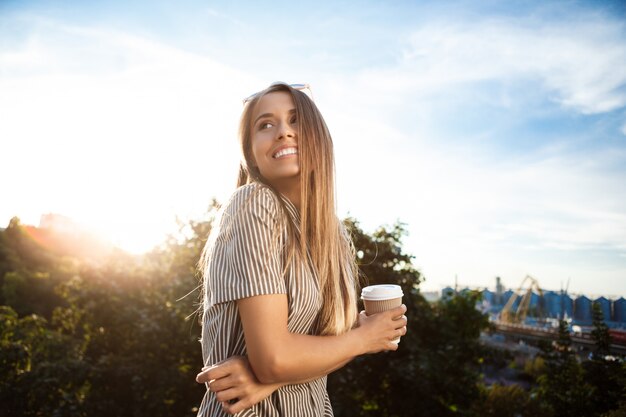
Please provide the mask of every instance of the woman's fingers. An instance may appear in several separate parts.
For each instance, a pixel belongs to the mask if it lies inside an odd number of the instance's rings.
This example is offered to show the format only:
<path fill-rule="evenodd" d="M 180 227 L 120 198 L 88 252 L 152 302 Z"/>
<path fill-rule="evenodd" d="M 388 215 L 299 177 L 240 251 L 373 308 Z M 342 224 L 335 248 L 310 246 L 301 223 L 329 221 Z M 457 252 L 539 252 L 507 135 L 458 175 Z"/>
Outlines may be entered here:
<path fill-rule="evenodd" d="M 222 402 L 228 402 L 232 400 L 236 399 L 240 396 L 239 391 L 239 390 L 235 388 L 232 388 L 221 391 L 215 393 L 217 401 Z"/>
<path fill-rule="evenodd" d="M 209 389 L 214 392 L 218 392 L 226 390 L 232 388 L 236 386 L 235 380 L 229 374 L 229 376 L 214 380 L 209 382 Z"/>
<path fill-rule="evenodd" d="M 396 319 L 402 317 L 407 310 L 407 306 L 403 304 L 399 306 L 389 310 L 386 312 L 394 319 Z"/>
<path fill-rule="evenodd" d="M 200 372 L 196 377 L 196 381 L 199 383 L 210 383 L 211 381 L 227 377 L 232 373 L 228 368 L 221 365 L 216 365 L 209 368 L 205 370 Z"/>
<path fill-rule="evenodd" d="M 398 321 L 402 320 L 406 322 L 408 321 L 406 320 L 408 320 L 406 315 L 403 315 L 393 318 L 394 321 Z"/>
<path fill-rule="evenodd" d="M 397 329 L 392 333 L 389 334 L 388 339 L 390 341 L 394 341 L 398 339 L 406 334 L 406 332 L 401 328 L 402 329 Z"/>
<path fill-rule="evenodd" d="M 234 356 L 211 367 L 205 367 L 198 375 L 196 379 L 199 382 L 208 382 L 208 387 L 214 394 L 217 401 L 221 404 L 224 411 L 229 414 L 235 414 L 250 407 L 270 395 L 276 388 L 272 385 L 261 385 L 254 375 L 245 357 Z"/>
<path fill-rule="evenodd" d="M 406 315 L 401 317 L 393 321 L 393 323 L 396 329 L 400 329 L 401 328 L 406 327 L 407 323 Z"/>
<path fill-rule="evenodd" d="M 241 374 L 243 368 L 246 368 L 246 359 L 240 356 L 233 356 L 215 365 L 203 367 L 200 373 L 197 375 L 196 380 L 199 383 L 204 383 L 223 378 L 233 374 Z"/>
<path fill-rule="evenodd" d="M 209 370 L 213 367 L 204 367 L 201 372 L 197 374 L 196 378 L 196 382 L 201 383 L 207 383 L 210 381 L 209 374 Z"/>
<path fill-rule="evenodd" d="M 227 362 L 212 366 L 202 371 L 197 375 L 196 380 L 197 382 L 202 383 L 208 382 L 212 380 L 219 379 L 227 376 L 232 373 L 231 369 L 231 365 Z"/>
<path fill-rule="evenodd" d="M 253 404 L 247 399 L 243 399 L 232 403 L 225 402 L 221 404 L 223 408 L 226 413 L 233 415 L 239 412 L 252 406 Z"/>

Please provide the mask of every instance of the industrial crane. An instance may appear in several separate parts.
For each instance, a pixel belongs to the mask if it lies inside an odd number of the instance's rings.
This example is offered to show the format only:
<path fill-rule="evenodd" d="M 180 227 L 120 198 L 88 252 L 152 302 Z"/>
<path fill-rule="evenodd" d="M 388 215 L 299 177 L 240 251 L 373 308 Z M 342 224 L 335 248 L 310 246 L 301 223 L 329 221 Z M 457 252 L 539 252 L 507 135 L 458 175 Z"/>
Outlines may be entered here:
<path fill-rule="evenodd" d="M 518 290 L 513 293 L 505 305 L 500 313 L 500 321 L 507 323 L 523 323 L 527 315 L 532 295 L 533 288 L 537 292 L 540 297 L 543 297 L 543 293 L 539 285 L 537 280 L 529 275 L 526 275 L 519 287 Z M 516 311 L 512 310 L 516 299 L 521 296 L 521 300 Z M 523 288 L 528 281 L 530 283 L 522 296 Z"/>

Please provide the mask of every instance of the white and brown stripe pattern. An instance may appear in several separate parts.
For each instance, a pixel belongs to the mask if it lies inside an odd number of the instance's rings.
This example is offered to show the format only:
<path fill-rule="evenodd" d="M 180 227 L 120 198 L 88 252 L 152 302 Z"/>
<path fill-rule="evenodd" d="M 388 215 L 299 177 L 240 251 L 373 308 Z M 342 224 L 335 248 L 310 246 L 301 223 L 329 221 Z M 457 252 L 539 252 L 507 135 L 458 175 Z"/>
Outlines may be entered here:
<path fill-rule="evenodd" d="M 286 224 L 282 221 L 281 208 L 274 193 L 264 185 L 255 183 L 238 188 L 228 202 L 221 209 L 209 239 L 209 264 L 204 277 L 205 283 L 203 323 L 201 340 L 204 365 L 211 365 L 234 355 L 246 355 L 246 349 L 243 331 L 235 301 L 242 298 L 267 294 L 286 294 L 288 299 L 288 330 L 293 333 L 314 334 L 316 322 L 322 302 L 316 278 L 309 264 L 296 255 L 284 276 L 285 244 L 287 237 Z M 316 417 L 333 415 L 326 388 L 326 376 L 311 382 L 284 386 L 263 401 L 236 415 L 250 417 Z M 213 393 L 207 390 L 198 413 L 199 417 L 227 416 Z M 282 196 L 291 220 L 297 225 L 299 221 L 299 212 L 288 199 Z"/>

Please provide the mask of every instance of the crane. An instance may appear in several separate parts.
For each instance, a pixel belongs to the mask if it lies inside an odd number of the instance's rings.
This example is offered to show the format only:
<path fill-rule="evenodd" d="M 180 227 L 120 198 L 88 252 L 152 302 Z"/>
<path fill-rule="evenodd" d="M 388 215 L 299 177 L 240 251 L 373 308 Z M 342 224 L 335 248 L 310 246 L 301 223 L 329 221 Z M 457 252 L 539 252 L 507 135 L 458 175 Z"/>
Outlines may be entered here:
<path fill-rule="evenodd" d="M 507 323 L 523 323 L 527 315 L 532 295 L 533 288 L 535 289 L 540 297 L 543 297 L 543 293 L 537 280 L 529 275 L 526 275 L 519 287 L 518 290 L 513 293 L 505 305 L 500 313 L 500 320 Z M 516 311 L 513 311 L 513 305 L 518 297 L 522 296 Z M 522 292 L 527 282 L 529 282 L 528 287 L 522 295 Z"/>

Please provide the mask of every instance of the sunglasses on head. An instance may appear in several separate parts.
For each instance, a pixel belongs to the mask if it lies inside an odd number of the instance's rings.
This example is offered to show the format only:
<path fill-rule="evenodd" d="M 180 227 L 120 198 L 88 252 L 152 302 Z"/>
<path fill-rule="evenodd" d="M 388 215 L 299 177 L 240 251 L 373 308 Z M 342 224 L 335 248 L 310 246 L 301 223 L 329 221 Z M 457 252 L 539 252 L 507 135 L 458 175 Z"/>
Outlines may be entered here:
<path fill-rule="evenodd" d="M 295 83 L 297 84 L 287 84 L 287 85 L 296 90 L 304 92 L 313 101 L 313 96 L 312 91 L 309 84 Z M 243 105 L 245 105 L 250 101 L 273 86 L 281 84 L 286 84 L 282 82 L 273 82 L 269 87 L 265 89 L 255 93 L 243 99 Z"/>

